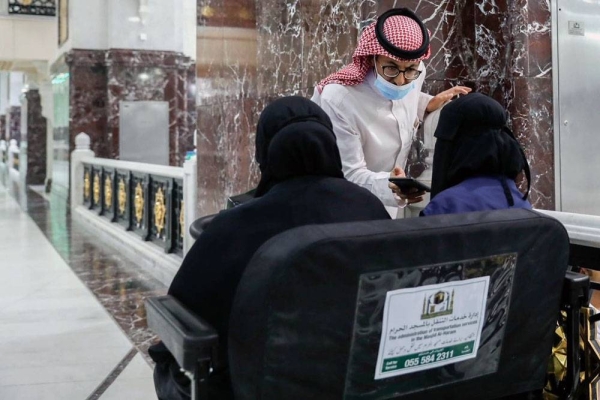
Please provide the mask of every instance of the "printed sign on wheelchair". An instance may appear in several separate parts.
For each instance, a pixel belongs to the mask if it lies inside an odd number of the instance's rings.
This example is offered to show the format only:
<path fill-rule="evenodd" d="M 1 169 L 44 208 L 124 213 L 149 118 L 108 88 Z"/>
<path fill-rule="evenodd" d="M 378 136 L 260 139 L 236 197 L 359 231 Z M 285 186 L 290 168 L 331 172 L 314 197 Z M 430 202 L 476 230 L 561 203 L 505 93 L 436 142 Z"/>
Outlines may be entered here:
<path fill-rule="evenodd" d="M 374 379 L 381 379 L 439 367 L 476 357 L 485 317 L 486 301 L 488 296 L 489 276 L 412 288 L 400 289 L 388 292 L 384 309 L 382 330 L 377 363 Z"/>

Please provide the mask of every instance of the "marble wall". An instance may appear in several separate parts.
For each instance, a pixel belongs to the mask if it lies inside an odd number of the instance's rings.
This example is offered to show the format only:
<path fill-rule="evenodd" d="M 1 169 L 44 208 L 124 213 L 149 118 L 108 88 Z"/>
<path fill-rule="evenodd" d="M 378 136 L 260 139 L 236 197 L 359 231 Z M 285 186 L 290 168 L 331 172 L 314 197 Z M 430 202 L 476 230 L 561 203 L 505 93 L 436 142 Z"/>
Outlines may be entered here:
<path fill-rule="evenodd" d="M 434 94 L 455 84 L 465 84 L 494 97 L 509 109 L 513 129 L 524 147 L 531 164 L 533 181 L 531 199 L 536 207 L 553 209 L 554 193 L 550 14 L 549 1 L 513 0 L 507 2 L 460 0 L 445 0 L 438 2 L 419 0 L 360 0 L 199 0 L 198 5 L 199 39 L 198 44 L 198 121 L 199 215 L 214 213 L 223 207 L 226 196 L 248 190 L 256 184 L 259 175 L 253 159 L 254 132 L 259 112 L 269 100 L 285 95 L 296 94 L 309 97 L 319 80 L 349 62 L 361 28 L 391 7 L 410 7 L 424 20 L 432 34 L 432 57 L 427 61 L 428 75 L 424 91 Z M 239 37 L 243 33 L 248 40 L 245 53 L 240 51 Z M 210 59 L 201 57 L 203 49 L 218 55 Z M 247 54 L 248 49 L 255 49 L 254 54 Z"/>
<path fill-rule="evenodd" d="M 181 166 L 184 160 L 186 151 L 193 149 L 193 135 L 196 124 L 195 89 L 195 77 L 194 62 L 183 54 L 171 52 L 110 49 L 112 50 L 71 50 L 52 67 L 58 73 L 63 69 L 69 72 L 70 85 L 69 148 L 73 148 L 75 135 L 83 131 L 90 135 L 93 149 L 98 157 L 119 158 L 119 101 L 168 101 L 169 108 L 170 165 Z"/>
<path fill-rule="evenodd" d="M 42 108 L 39 90 L 35 89 L 31 89 L 26 92 L 25 97 L 27 104 L 27 134 L 26 138 L 27 142 L 27 169 L 26 184 L 43 185 L 46 177 L 47 134 L 47 123 L 46 119 L 42 114 Z"/>
<path fill-rule="evenodd" d="M 8 110 L 8 116 L 7 120 L 8 126 L 8 140 L 16 139 L 19 143 L 21 139 L 21 106 L 11 106 Z"/>
<path fill-rule="evenodd" d="M 179 53 L 154 51 L 120 50 L 113 49 L 107 52 L 106 57 L 108 90 L 107 117 L 108 141 L 113 144 L 110 153 L 112 157 L 118 157 L 119 133 L 119 101 L 167 101 L 169 105 L 169 159 L 170 165 L 181 166 L 185 158 L 185 153 L 193 148 L 193 136 L 196 125 L 195 88 L 195 70 L 193 61 Z"/>

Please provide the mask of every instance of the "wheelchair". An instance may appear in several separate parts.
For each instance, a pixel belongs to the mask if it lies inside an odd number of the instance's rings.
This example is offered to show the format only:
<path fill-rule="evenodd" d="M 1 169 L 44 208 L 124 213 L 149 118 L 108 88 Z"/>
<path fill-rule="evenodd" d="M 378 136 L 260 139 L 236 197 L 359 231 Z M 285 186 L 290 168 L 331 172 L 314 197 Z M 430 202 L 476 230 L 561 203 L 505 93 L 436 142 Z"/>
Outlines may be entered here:
<path fill-rule="evenodd" d="M 595 322 L 600 319 L 589 305 L 590 277 L 569 271 L 569 239 L 565 228 L 557 220 L 529 210 L 505 210 L 409 219 L 306 226 L 281 233 L 264 244 L 252 258 L 239 285 L 231 312 L 228 357 L 235 399 L 421 399 L 579 398 L 592 394 L 599 365 L 594 355 Z M 147 299 L 146 307 L 149 326 L 161 339 L 191 380 L 192 400 L 207 399 L 207 382 L 211 367 L 217 362 L 218 332 L 170 295 Z"/>

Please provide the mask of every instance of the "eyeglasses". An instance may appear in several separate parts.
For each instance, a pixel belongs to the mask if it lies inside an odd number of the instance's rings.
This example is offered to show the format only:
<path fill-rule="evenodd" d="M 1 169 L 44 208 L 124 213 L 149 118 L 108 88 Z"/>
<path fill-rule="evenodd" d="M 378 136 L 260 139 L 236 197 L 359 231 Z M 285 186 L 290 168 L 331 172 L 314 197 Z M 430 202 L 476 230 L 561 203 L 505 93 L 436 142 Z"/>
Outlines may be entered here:
<path fill-rule="evenodd" d="M 401 70 L 395 66 L 382 66 L 383 74 L 387 77 L 391 78 L 395 78 L 401 74 L 402 74 L 406 80 L 413 80 L 417 79 L 420 75 L 422 71 L 413 68 L 409 68 L 405 70 Z"/>

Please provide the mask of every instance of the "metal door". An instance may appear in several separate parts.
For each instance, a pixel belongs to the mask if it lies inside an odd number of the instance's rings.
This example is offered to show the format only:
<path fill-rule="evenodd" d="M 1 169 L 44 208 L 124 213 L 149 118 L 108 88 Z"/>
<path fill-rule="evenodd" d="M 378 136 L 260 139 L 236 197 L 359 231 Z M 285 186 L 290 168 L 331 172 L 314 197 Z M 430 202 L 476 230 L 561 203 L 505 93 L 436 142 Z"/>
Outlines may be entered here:
<path fill-rule="evenodd" d="M 168 101 L 121 101 L 120 105 L 120 160 L 165 165 L 169 165 L 169 114 Z"/>
<path fill-rule="evenodd" d="M 558 198 L 557 209 L 568 212 L 596 215 L 600 215 L 600 0 L 558 0 L 554 9 L 556 29 L 556 52 L 554 73 L 558 75 L 555 99 L 558 98 L 557 113 L 555 120 L 556 140 L 560 141 L 555 156 L 559 157 Z"/>

